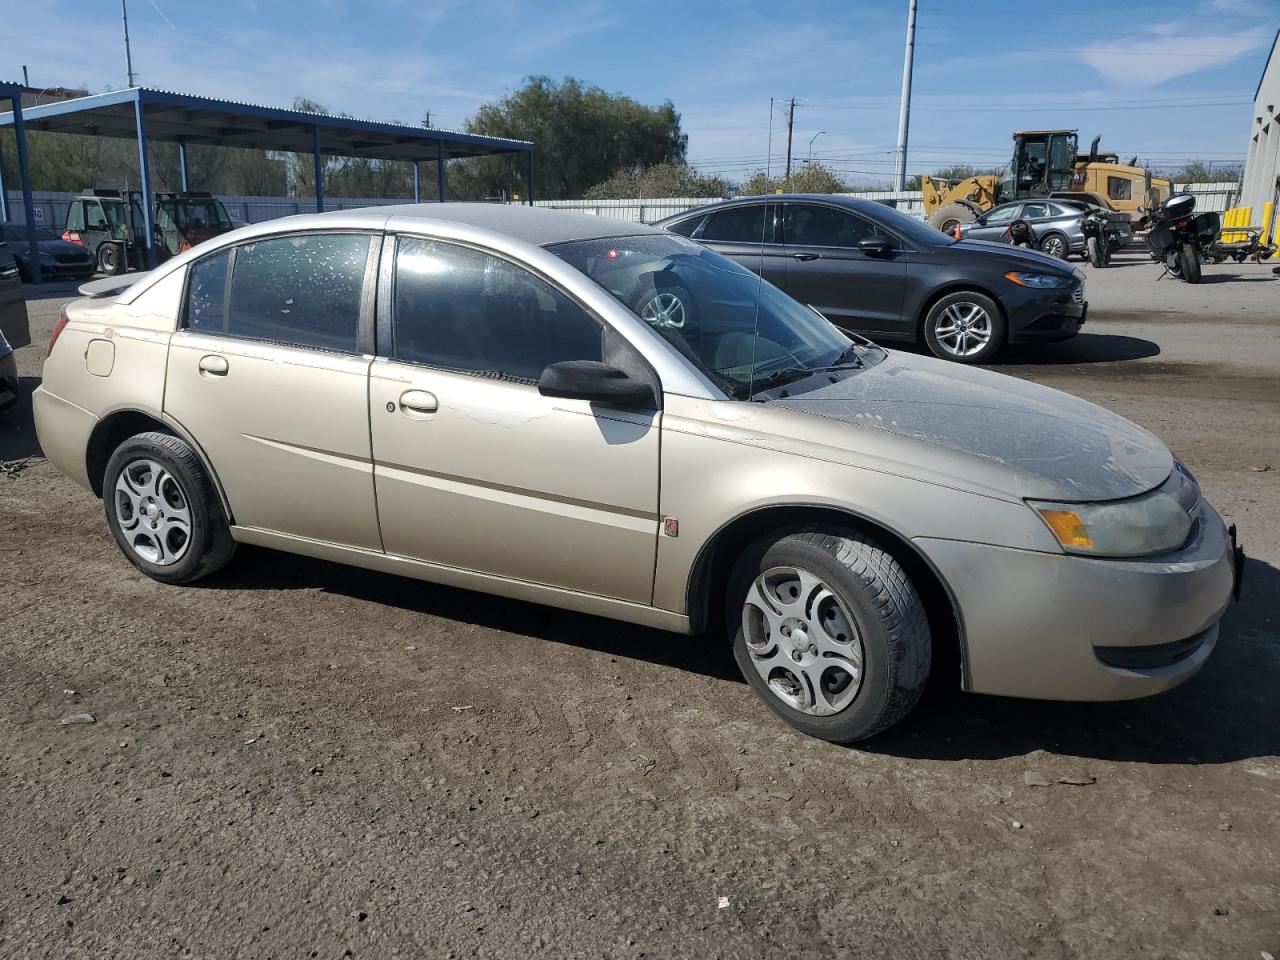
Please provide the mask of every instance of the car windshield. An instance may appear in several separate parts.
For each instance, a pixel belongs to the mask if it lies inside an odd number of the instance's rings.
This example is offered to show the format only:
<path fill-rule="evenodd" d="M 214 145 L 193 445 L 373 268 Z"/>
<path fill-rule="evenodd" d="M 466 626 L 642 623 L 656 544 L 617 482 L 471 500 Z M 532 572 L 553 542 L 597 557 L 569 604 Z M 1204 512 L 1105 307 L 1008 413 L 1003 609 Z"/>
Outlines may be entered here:
<path fill-rule="evenodd" d="M 868 211 L 880 225 L 914 243 L 924 246 L 948 246 L 956 242 L 954 238 L 903 212 L 884 204 L 873 204 Z"/>
<path fill-rule="evenodd" d="M 4 224 L 3 229 L 3 235 L 6 240 L 23 242 L 27 242 L 27 229 L 25 225 L 15 224 Z M 35 235 L 37 240 L 51 240 L 57 238 L 52 232 L 43 228 L 36 228 Z"/>
<path fill-rule="evenodd" d="M 831 368 L 856 369 L 879 361 L 883 353 L 867 341 L 855 340 L 750 271 L 696 243 L 675 235 L 643 235 L 562 243 L 547 248 L 592 279 L 660 333 L 729 396 L 743 401 L 770 389 L 779 389 Z"/>

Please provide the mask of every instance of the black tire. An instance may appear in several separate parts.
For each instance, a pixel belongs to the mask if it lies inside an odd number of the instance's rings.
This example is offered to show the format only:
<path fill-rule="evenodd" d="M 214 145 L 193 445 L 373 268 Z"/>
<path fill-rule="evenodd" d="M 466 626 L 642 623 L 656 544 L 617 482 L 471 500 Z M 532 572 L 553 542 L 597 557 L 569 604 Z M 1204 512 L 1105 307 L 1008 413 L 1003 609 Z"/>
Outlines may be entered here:
<path fill-rule="evenodd" d="M 100 245 L 97 252 L 97 271 L 108 276 L 115 276 L 123 271 L 124 258 L 118 244 L 107 242 Z"/>
<path fill-rule="evenodd" d="M 968 223 L 976 220 L 976 215 L 973 209 L 963 204 L 953 203 L 942 206 L 927 219 L 928 225 L 945 233 L 949 236 L 953 236 L 954 227 L 958 223 Z"/>
<path fill-rule="evenodd" d="M 1086 239 L 1086 244 L 1087 258 L 1089 263 L 1096 268 L 1100 268 L 1104 266 L 1106 262 L 1101 242 L 1095 237 L 1091 236 Z"/>
<path fill-rule="evenodd" d="M 223 507 L 212 482 L 198 457 L 183 439 L 169 434 L 149 432 L 132 436 L 117 447 L 108 461 L 104 474 L 103 499 L 108 525 L 123 554 L 139 569 L 153 579 L 168 584 L 190 583 L 214 572 L 230 562 L 236 548 Z M 140 523 L 146 523 L 142 518 L 126 532 L 122 523 L 117 484 L 125 468 L 142 462 L 155 463 L 173 478 L 181 495 L 178 506 L 184 503 L 190 520 L 185 546 L 166 544 L 178 558 L 168 562 L 155 562 L 141 555 L 134 543 L 157 542 Z M 153 505 L 164 508 L 165 504 L 153 500 Z"/>
<path fill-rule="evenodd" d="M 946 295 L 934 303 L 924 318 L 922 328 L 925 342 L 931 352 L 939 358 L 969 364 L 989 362 L 1004 348 L 1006 336 L 1006 324 L 999 305 L 989 297 L 973 291 L 958 291 Z M 963 355 L 950 348 L 944 338 L 940 339 L 938 331 L 941 325 L 946 325 L 948 307 L 967 304 L 980 307 L 988 316 L 990 333 L 986 344 L 972 353 Z"/>
<path fill-rule="evenodd" d="M 1178 254 L 1179 267 L 1182 278 L 1188 283 L 1197 284 L 1201 279 L 1201 265 L 1198 250 L 1191 243 L 1184 243 L 1179 247 Z"/>
<path fill-rule="evenodd" d="M 1039 242 L 1040 251 L 1058 259 L 1067 260 L 1070 254 L 1070 245 L 1066 236 L 1060 233 L 1053 232 L 1045 235 Z"/>
<path fill-rule="evenodd" d="M 747 550 L 734 568 L 726 597 L 726 621 L 733 636 L 734 657 L 749 685 L 775 715 L 805 734 L 836 743 L 849 743 L 873 736 L 904 718 L 918 703 L 931 668 L 931 640 L 927 616 L 922 600 L 901 565 L 873 539 L 853 529 L 805 527 L 763 538 Z M 846 706 L 831 715 L 817 716 L 787 704 L 757 669 L 748 643 L 745 604 L 755 579 L 768 570 L 789 567 L 801 568 L 821 582 L 851 616 L 862 648 L 861 683 Z"/>

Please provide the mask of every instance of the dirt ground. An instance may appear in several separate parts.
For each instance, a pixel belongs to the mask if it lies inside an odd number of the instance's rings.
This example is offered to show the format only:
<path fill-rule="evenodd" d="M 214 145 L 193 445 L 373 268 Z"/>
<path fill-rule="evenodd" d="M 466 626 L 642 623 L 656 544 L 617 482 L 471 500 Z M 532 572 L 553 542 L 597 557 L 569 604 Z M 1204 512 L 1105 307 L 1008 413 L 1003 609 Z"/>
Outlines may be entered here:
<path fill-rule="evenodd" d="M 0 418 L 0 643 L 0 770 L 5 798 L 0 824 L 0 957 L 818 957 L 1257 958 L 1280 953 L 1280 622 L 1280 279 L 1258 265 L 1208 267 L 1202 287 L 1155 279 L 1157 268 L 1132 254 L 1089 276 L 1090 322 L 1076 342 L 1015 352 L 999 369 L 1083 395 L 1155 430 L 1188 462 L 1216 507 L 1239 526 L 1250 555 L 1243 601 L 1228 613 L 1219 650 L 1195 680 L 1154 700 L 1104 705 L 1043 704 L 934 689 L 907 722 L 856 750 L 811 741 L 774 721 L 740 680 L 724 645 L 247 548 L 226 572 L 194 588 L 166 588 L 137 574 L 109 539 L 99 502 L 39 460 L 27 402 Z M 36 345 L 19 352 L 28 395 L 65 290 L 42 293 L 30 304 Z M 59 719 L 83 712 L 96 722 L 64 725 Z"/>

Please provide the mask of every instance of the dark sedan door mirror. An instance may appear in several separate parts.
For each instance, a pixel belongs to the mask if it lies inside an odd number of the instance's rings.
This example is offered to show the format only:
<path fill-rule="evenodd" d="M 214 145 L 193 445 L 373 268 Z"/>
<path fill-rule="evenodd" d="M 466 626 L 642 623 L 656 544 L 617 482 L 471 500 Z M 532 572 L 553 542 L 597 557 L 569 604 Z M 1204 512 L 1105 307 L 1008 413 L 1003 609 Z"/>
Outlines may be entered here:
<path fill-rule="evenodd" d="M 859 248 L 864 256 L 875 258 L 888 258 L 892 253 L 892 244 L 889 238 L 881 236 L 870 236 L 862 239 L 859 243 Z"/>
<path fill-rule="evenodd" d="M 545 396 L 578 399 L 619 407 L 634 407 L 654 404 L 653 390 L 648 384 L 628 377 L 624 372 L 608 364 L 596 361 L 576 360 L 554 363 L 546 367 L 538 383 L 539 392 Z"/>

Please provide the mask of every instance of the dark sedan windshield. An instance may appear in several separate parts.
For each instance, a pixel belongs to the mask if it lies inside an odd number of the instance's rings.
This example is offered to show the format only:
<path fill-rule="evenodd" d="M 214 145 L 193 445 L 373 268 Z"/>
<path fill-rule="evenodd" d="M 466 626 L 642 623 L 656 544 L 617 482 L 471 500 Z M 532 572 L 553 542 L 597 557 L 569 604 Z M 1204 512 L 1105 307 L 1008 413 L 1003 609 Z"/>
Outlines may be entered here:
<path fill-rule="evenodd" d="M 691 241 L 675 235 L 645 235 L 563 243 L 547 248 L 604 288 L 669 341 L 730 396 L 747 400 L 754 392 L 791 383 L 830 367 L 870 365 L 874 349 L 860 345 L 821 317 L 739 265 Z"/>

